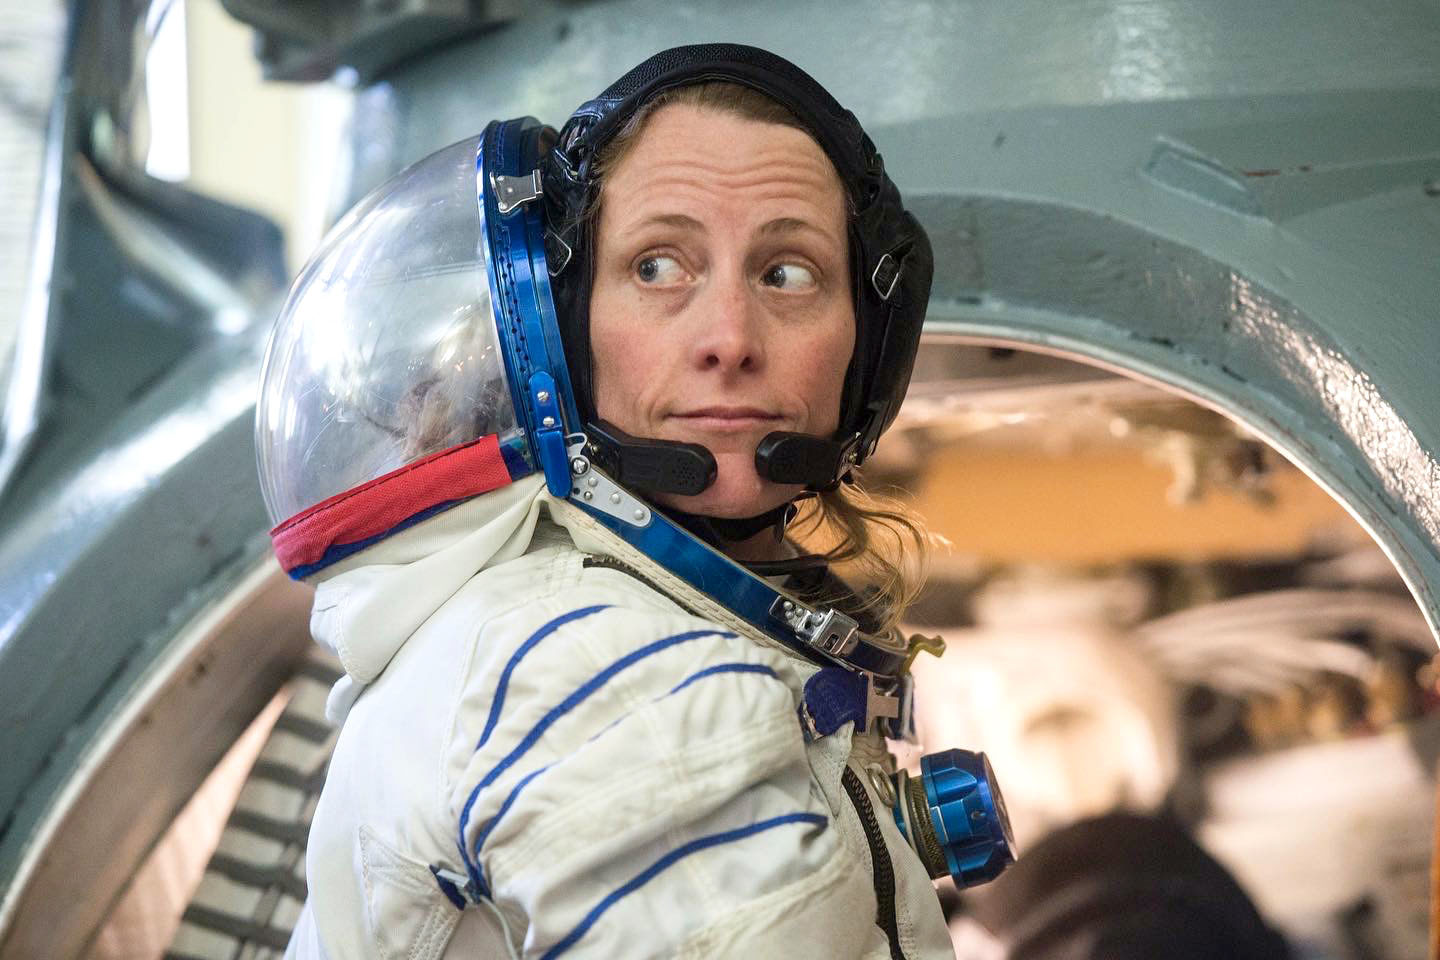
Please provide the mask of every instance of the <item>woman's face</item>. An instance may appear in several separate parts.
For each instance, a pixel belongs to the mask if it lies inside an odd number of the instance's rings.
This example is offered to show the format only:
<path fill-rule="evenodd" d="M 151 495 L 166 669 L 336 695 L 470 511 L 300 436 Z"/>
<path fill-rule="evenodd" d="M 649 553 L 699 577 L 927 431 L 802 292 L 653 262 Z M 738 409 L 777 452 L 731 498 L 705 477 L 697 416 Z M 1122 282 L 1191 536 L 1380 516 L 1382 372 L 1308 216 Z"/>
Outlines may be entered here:
<path fill-rule="evenodd" d="M 844 194 L 837 173 L 819 146 L 802 130 L 679 103 L 658 108 L 603 186 L 590 311 L 595 403 L 598 415 L 635 436 L 703 443 L 717 458 L 717 480 L 697 496 L 660 496 L 661 502 L 695 514 L 731 518 L 757 515 L 789 501 L 802 489 L 763 480 L 754 469 L 754 451 L 764 436 L 779 429 L 829 437 L 837 428 L 842 387 L 855 336 Z"/>

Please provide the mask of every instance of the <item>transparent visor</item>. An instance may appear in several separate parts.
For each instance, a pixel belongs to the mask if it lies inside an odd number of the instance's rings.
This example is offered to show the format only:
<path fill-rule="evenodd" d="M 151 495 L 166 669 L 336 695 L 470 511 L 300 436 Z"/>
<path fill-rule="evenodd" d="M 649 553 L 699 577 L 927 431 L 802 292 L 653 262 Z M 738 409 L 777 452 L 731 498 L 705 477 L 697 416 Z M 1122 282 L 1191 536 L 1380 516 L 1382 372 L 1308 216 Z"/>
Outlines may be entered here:
<path fill-rule="evenodd" d="M 264 361 L 256 424 L 257 451 L 263 494 L 272 522 L 277 524 L 321 502 L 433 453 L 494 433 L 505 443 L 519 433 L 495 328 L 476 193 L 476 137 L 433 154 L 397 175 L 362 201 L 335 226 L 297 280 L 273 330 Z"/>

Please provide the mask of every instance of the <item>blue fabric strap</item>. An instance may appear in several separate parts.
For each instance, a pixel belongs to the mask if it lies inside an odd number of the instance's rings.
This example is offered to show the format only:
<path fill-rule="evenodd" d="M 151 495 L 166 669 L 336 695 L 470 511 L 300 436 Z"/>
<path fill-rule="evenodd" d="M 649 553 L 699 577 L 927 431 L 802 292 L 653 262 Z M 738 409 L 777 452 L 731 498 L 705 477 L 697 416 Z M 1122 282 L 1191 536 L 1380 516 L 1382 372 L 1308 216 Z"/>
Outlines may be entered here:
<path fill-rule="evenodd" d="M 808 741 L 832 734 L 846 723 L 853 721 L 858 732 L 866 729 L 868 681 L 864 675 L 838 666 L 829 666 L 821 669 L 807 680 L 799 710 L 802 727 Z"/>
<path fill-rule="evenodd" d="M 468 884 L 462 885 L 466 878 L 433 864 L 428 866 L 442 892 L 458 910 L 464 910 L 468 904 L 466 893 L 471 892 L 467 889 Z"/>

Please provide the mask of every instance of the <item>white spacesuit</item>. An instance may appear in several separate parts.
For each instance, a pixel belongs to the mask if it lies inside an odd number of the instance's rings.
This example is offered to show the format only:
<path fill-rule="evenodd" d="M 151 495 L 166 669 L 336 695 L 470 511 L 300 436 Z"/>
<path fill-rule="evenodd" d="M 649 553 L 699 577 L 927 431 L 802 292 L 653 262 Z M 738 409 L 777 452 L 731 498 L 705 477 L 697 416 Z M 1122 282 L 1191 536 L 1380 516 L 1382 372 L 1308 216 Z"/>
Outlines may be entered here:
<path fill-rule="evenodd" d="M 774 432 L 756 449 L 755 471 L 779 483 L 832 486 L 872 450 L 907 386 L 931 274 L 929 246 L 855 121 L 793 65 L 751 47 L 703 46 L 662 52 L 581 110 L 558 136 L 529 118 L 499 123 L 404 170 L 344 218 L 297 281 L 268 347 L 256 425 L 261 474 L 278 557 L 291 575 L 317 584 L 311 630 L 345 666 L 328 708 L 342 729 L 314 819 L 307 855 L 308 901 L 287 954 L 298 957 L 576 956 L 951 957 L 951 947 L 931 876 L 987 880 L 1012 859 L 1008 826 L 985 765 L 945 755 L 917 781 L 896 773 L 883 737 L 905 735 L 909 710 L 906 643 L 786 591 L 696 539 L 637 491 L 695 492 L 714 480 L 714 458 L 700 445 L 630 437 L 595 419 L 587 389 L 588 340 L 573 327 L 587 297 L 588 251 L 563 206 L 586 207 L 585 162 L 590 143 L 657 88 L 720 75 L 754 85 L 816 121 L 815 134 L 854 193 L 857 337 L 834 437 Z"/>
<path fill-rule="evenodd" d="M 291 956 L 372 957 L 508 956 L 507 949 L 528 956 L 891 957 L 887 935 L 877 923 L 877 879 L 893 875 L 897 938 L 904 957 L 950 957 L 948 933 L 930 879 L 873 787 L 868 765 L 889 763 L 879 735 L 853 737 L 849 727 L 806 745 L 795 713 L 798 698 L 815 665 L 773 646 L 570 505 L 554 501 L 534 476 L 466 502 L 331 568 L 317 588 L 313 627 L 317 640 L 336 649 L 347 672 L 331 704 L 344 724 L 313 826 L 307 859 L 310 898 L 291 948 Z M 467 875 L 461 848 L 471 851 L 492 910 L 450 901 L 430 868 Z M 615 555 L 666 590 L 664 595 L 626 572 L 586 561 Z M 874 859 L 861 818 L 872 818 L 885 842 Z M 840 782 L 847 767 L 863 786 L 862 810 Z"/>

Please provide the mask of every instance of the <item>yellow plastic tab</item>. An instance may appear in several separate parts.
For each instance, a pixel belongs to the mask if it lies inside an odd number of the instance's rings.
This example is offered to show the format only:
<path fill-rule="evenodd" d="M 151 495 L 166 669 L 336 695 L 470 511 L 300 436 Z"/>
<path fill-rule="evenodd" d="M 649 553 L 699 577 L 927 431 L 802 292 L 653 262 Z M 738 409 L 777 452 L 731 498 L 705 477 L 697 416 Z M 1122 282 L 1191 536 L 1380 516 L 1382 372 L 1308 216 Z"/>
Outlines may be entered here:
<path fill-rule="evenodd" d="M 930 636 L 915 634 L 908 639 L 908 652 L 904 664 L 904 671 L 908 672 L 914 661 L 921 652 L 928 653 L 936 657 L 942 656 L 946 648 L 946 643 L 940 635 Z"/>

